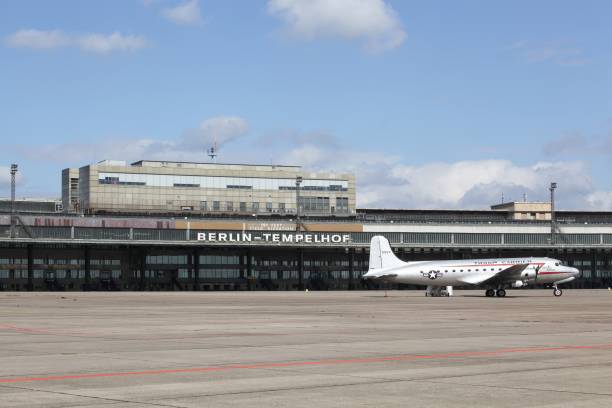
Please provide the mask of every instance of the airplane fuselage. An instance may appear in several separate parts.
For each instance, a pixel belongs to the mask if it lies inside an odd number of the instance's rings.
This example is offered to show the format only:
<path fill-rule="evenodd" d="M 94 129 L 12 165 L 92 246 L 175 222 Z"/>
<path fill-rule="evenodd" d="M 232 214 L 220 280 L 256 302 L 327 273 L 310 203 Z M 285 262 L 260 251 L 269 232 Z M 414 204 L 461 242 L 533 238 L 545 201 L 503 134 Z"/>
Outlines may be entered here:
<path fill-rule="evenodd" d="M 520 265 L 526 265 L 524 269 L 504 275 L 504 282 L 516 287 L 540 284 L 551 284 L 575 277 L 575 269 L 560 264 L 558 260 L 550 258 L 503 258 L 499 259 L 457 260 L 411 262 L 401 265 L 377 270 L 374 274 L 386 276 L 385 280 L 400 283 L 429 286 L 458 286 L 473 285 L 479 282 L 486 281 L 506 269 Z"/>
<path fill-rule="evenodd" d="M 504 297 L 506 293 L 505 288 L 509 287 L 518 288 L 530 285 L 552 284 L 555 296 L 561 296 L 562 292 L 556 285 L 573 281 L 580 273 L 578 269 L 564 265 L 558 260 L 546 257 L 536 258 L 509 258 L 431 261 L 407 262 L 400 260 L 393 252 L 387 239 L 382 236 L 373 236 L 370 245 L 369 271 L 362 277 L 366 279 L 379 280 L 391 282 L 427 286 L 427 295 L 438 296 L 442 291 L 441 287 L 446 287 L 449 296 L 453 286 L 477 286 L 486 287 L 486 296 L 493 296 Z"/>

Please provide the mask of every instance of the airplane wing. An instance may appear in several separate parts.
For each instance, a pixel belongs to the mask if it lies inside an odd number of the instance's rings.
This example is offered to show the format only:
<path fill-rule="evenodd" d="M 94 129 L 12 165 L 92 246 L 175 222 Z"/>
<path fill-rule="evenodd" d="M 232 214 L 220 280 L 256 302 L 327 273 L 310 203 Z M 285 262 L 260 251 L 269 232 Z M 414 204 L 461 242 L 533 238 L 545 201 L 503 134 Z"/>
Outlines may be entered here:
<path fill-rule="evenodd" d="M 496 273 L 497 274 L 492 275 L 484 273 L 473 275 L 466 276 L 464 279 L 459 279 L 463 282 L 467 284 L 476 285 L 485 284 L 483 283 L 491 284 L 503 281 L 512 279 L 513 275 L 518 275 L 530 265 L 526 263 L 524 264 L 517 264 Z"/>
<path fill-rule="evenodd" d="M 395 274 L 385 274 L 383 275 L 373 276 L 368 279 L 380 280 L 378 279 L 383 280 L 397 277 L 399 275 Z"/>

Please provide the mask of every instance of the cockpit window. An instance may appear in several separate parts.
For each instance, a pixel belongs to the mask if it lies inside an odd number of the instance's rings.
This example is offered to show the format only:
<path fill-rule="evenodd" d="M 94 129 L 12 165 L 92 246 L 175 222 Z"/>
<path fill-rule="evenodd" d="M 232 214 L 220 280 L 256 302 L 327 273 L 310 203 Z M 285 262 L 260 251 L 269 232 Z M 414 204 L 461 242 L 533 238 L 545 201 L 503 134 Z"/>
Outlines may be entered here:
<path fill-rule="evenodd" d="M 556 261 L 555 266 L 559 266 L 560 265 L 558 261 L 557 263 Z"/>

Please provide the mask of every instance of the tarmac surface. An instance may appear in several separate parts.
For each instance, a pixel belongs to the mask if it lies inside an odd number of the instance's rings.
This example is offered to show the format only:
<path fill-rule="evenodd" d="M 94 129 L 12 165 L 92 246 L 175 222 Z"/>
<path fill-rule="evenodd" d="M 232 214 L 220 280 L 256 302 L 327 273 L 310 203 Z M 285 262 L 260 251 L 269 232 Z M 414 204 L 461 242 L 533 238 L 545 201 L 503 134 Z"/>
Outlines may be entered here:
<path fill-rule="evenodd" d="M 545 407 L 612 407 L 612 293 L 606 290 L 566 290 L 563 296 L 555 299 L 550 290 L 510 290 L 506 298 L 486 298 L 482 291 L 457 291 L 454 298 L 427 298 L 422 291 L 391 291 L 386 299 L 381 291 L 349 292 L 310 292 L 126 293 L 18 293 L 0 292 L 0 407 L 318 407 Z"/>

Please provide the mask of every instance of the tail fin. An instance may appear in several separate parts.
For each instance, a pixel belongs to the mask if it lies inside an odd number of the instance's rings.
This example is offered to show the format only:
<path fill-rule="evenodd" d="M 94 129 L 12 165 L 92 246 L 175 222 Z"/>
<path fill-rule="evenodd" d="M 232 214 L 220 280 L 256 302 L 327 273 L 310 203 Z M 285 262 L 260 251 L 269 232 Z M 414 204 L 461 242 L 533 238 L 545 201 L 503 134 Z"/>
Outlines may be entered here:
<path fill-rule="evenodd" d="M 395 256 L 391 248 L 388 240 L 382 236 L 374 236 L 371 241 L 370 247 L 369 268 L 370 272 L 372 270 L 400 266 L 406 264 Z"/>

